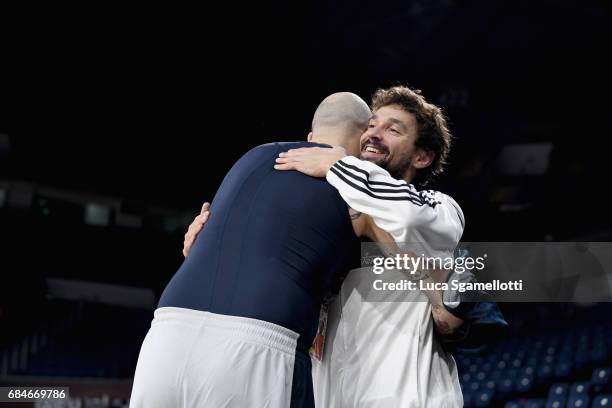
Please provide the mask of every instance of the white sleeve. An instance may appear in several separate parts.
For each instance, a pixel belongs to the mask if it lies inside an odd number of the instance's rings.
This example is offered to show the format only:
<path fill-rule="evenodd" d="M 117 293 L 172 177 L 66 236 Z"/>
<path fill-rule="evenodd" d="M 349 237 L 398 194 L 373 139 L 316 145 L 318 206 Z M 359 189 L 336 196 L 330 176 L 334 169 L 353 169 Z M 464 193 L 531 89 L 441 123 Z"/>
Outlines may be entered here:
<path fill-rule="evenodd" d="M 351 156 L 347 156 L 337 162 L 331 167 L 326 176 L 328 182 L 335 187 L 349 206 L 358 211 L 370 215 L 377 226 L 391 234 L 397 242 L 404 242 L 408 239 L 414 239 L 410 231 L 420 231 L 419 238 L 425 240 L 432 239 L 442 243 L 456 245 L 460 240 L 464 226 L 464 217 L 460 207 L 452 198 L 444 194 L 430 190 L 417 190 L 413 185 L 401 180 L 394 179 L 388 172 L 373 163 L 361 160 Z"/>

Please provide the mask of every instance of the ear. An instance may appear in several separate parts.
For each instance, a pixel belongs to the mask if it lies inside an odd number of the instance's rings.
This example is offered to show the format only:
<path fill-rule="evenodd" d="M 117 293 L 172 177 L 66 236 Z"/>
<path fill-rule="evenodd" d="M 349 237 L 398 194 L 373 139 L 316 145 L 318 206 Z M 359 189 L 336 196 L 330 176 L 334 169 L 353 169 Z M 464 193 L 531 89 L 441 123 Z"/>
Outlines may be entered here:
<path fill-rule="evenodd" d="M 312 130 L 311 133 L 310 131 L 307 137 L 307 141 L 310 142 L 313 136 Z"/>
<path fill-rule="evenodd" d="M 421 148 L 417 148 L 414 155 L 414 159 L 412 163 L 413 167 L 418 169 L 422 169 L 427 167 L 433 163 L 435 157 L 435 153 L 431 151 L 425 150 Z"/>

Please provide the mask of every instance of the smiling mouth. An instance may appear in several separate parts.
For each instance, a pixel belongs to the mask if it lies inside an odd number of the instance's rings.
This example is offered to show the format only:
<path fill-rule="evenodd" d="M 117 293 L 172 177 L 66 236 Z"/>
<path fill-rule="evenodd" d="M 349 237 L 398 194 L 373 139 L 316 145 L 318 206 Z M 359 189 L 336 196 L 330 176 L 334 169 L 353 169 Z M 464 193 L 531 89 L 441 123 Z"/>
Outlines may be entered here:
<path fill-rule="evenodd" d="M 383 155 L 387 154 L 386 151 L 384 151 L 379 148 L 369 144 L 367 144 L 362 148 L 362 152 L 366 152 L 381 155 Z"/>

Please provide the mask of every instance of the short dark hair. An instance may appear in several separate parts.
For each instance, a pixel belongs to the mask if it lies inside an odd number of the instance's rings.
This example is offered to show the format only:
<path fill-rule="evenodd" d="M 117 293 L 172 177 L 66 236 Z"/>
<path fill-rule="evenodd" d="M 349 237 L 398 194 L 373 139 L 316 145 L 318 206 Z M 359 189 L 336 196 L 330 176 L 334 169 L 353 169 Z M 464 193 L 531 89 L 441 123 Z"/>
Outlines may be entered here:
<path fill-rule="evenodd" d="M 406 111 L 415 115 L 418 127 L 418 135 L 415 145 L 427 151 L 433 152 L 435 156 L 431 165 L 423 169 L 418 170 L 415 183 L 425 185 L 441 174 L 444 170 L 451 145 L 452 137 L 447 125 L 447 121 L 441 109 L 425 99 L 420 90 L 414 89 L 404 86 L 394 86 L 386 89 L 379 89 L 372 95 L 372 110 L 375 111 L 383 106 L 397 105 Z"/>

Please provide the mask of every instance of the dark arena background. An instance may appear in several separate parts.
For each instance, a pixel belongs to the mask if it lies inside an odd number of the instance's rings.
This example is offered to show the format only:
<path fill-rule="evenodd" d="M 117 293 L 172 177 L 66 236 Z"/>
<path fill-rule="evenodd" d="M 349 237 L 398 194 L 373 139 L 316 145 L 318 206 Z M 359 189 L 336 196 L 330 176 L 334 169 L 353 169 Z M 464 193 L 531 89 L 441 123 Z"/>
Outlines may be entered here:
<path fill-rule="evenodd" d="M 305 140 L 316 105 L 326 96 L 337 91 L 353 91 L 368 101 L 375 89 L 402 83 L 419 89 L 449 115 L 454 141 L 449 167 L 433 187 L 454 197 L 464 210 L 467 223 L 462 241 L 499 242 L 612 241 L 612 213 L 608 196 L 610 185 L 609 3 L 605 1 L 457 1 L 453 0 L 357 2 L 342 0 L 330 2 L 203 5 L 193 9 L 170 6 L 89 10 L 35 10 L 14 33 L 16 73 L 3 79 L 16 90 L 0 120 L 0 386 L 39 386 L 70 387 L 71 401 L 20 403 L 13 406 L 127 407 L 137 356 L 161 291 L 182 262 L 183 235 L 204 201 L 209 201 L 232 164 L 249 149 L 263 142 Z M 456 354 L 466 407 L 612 407 L 612 303 L 500 303 L 510 326 L 507 336 L 480 354 Z"/>

